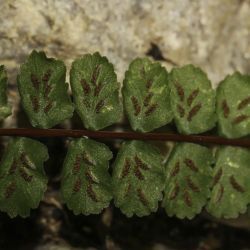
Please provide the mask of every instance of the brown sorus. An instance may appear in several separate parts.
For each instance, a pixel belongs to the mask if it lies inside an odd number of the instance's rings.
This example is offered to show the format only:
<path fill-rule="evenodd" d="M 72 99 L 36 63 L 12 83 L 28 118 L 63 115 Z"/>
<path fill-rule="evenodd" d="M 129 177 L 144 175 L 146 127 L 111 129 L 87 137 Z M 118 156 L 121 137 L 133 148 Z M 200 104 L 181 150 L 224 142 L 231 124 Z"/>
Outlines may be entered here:
<path fill-rule="evenodd" d="M 104 100 L 100 100 L 97 104 L 95 110 L 96 113 L 100 113 L 101 110 L 104 106 Z"/>
<path fill-rule="evenodd" d="M 122 178 L 124 178 L 129 174 L 131 166 L 130 161 L 127 157 L 125 160 L 125 161 L 122 172 L 121 177 Z"/>
<path fill-rule="evenodd" d="M 144 180 L 144 177 L 141 172 L 138 166 L 135 166 L 134 171 L 135 176 L 140 180 Z"/>
<path fill-rule="evenodd" d="M 174 167 L 171 172 L 170 176 L 173 177 L 174 177 L 179 173 L 180 169 L 180 165 L 179 161 L 177 162 L 176 162 Z"/>
<path fill-rule="evenodd" d="M 186 189 L 183 194 L 184 201 L 187 206 L 190 207 L 192 206 L 192 200 L 190 195 L 188 191 Z"/>
<path fill-rule="evenodd" d="M 40 82 L 36 76 L 37 75 L 31 74 L 30 78 L 34 88 L 37 90 L 39 89 Z"/>
<path fill-rule="evenodd" d="M 152 106 L 151 104 L 145 112 L 145 115 L 148 116 L 155 111 L 158 105 L 156 104 L 152 104 Z"/>
<path fill-rule="evenodd" d="M 29 169 L 33 169 L 33 165 L 32 167 L 29 162 L 25 153 L 23 151 L 20 155 L 20 160 L 21 162 L 24 166 L 25 167 Z"/>
<path fill-rule="evenodd" d="M 178 112 L 181 118 L 183 118 L 185 115 L 185 109 L 179 104 L 178 103 L 177 108 Z"/>
<path fill-rule="evenodd" d="M 180 188 L 178 184 L 175 184 L 175 186 L 171 193 L 170 194 L 169 198 L 170 200 L 174 200 L 178 195 L 180 190 Z"/>
<path fill-rule="evenodd" d="M 104 84 L 100 83 L 99 84 L 95 86 L 94 95 L 94 96 L 98 96 L 100 92 L 103 87 L 103 85 Z"/>
<path fill-rule="evenodd" d="M 189 176 L 187 177 L 186 178 L 187 185 L 192 191 L 196 192 L 200 192 L 200 191 L 199 187 L 195 184 Z"/>
<path fill-rule="evenodd" d="M 81 184 L 81 179 L 80 178 L 76 178 L 78 179 L 76 180 L 74 185 L 73 188 L 73 192 L 77 193 L 78 192 L 80 191 L 82 183 Z"/>
<path fill-rule="evenodd" d="M 240 123 L 244 121 L 250 117 L 250 116 L 244 115 L 240 115 L 238 116 L 234 119 L 233 119 L 232 123 L 235 124 L 235 125 Z"/>
<path fill-rule="evenodd" d="M 175 86 L 177 93 L 180 99 L 180 101 L 182 101 L 183 102 L 185 97 L 184 90 L 182 86 L 177 82 L 175 82 L 174 86 Z"/>
<path fill-rule="evenodd" d="M 149 106 L 150 100 L 152 99 L 153 95 L 152 91 L 151 93 L 150 91 L 146 96 L 144 100 L 143 104 L 145 107 Z"/>
<path fill-rule="evenodd" d="M 18 166 L 17 164 L 17 160 L 15 159 L 14 159 L 8 172 L 10 173 L 8 174 L 14 174 Z"/>
<path fill-rule="evenodd" d="M 134 111 L 134 115 L 137 116 L 138 116 L 141 111 L 141 107 L 140 106 L 137 98 L 133 96 L 131 98 L 132 105 L 133 103 Z"/>
<path fill-rule="evenodd" d="M 13 183 L 10 183 L 7 187 L 5 191 L 5 194 L 4 195 L 6 199 L 10 198 L 13 194 L 16 189 L 16 183 L 12 182 Z"/>
<path fill-rule="evenodd" d="M 23 151 L 20 155 L 20 160 L 23 165 L 26 165 L 27 164 L 26 155 Z"/>
<path fill-rule="evenodd" d="M 81 79 L 81 84 L 84 94 L 87 95 L 91 92 L 91 90 L 90 86 L 85 79 Z"/>
<path fill-rule="evenodd" d="M 250 96 L 246 98 L 241 101 L 238 106 L 238 110 L 240 110 L 244 108 L 248 105 L 250 104 Z"/>
<path fill-rule="evenodd" d="M 52 99 L 51 101 L 50 99 L 44 109 L 44 112 L 47 114 L 51 109 L 53 105 Z"/>
<path fill-rule="evenodd" d="M 223 114 L 225 118 L 228 118 L 230 111 L 229 107 L 226 100 L 224 99 L 222 102 L 221 107 L 222 105 Z"/>
<path fill-rule="evenodd" d="M 197 172 L 198 172 L 198 168 L 192 160 L 188 158 L 186 158 L 185 160 L 184 158 L 184 163 L 185 163 L 187 167 L 189 167 L 192 171 Z"/>
<path fill-rule="evenodd" d="M 140 201 L 143 205 L 147 207 L 148 205 L 148 200 L 146 198 L 144 193 L 141 188 L 138 188 L 137 190 L 137 194 Z"/>
<path fill-rule="evenodd" d="M 245 191 L 245 189 L 238 183 L 233 175 L 231 176 L 230 177 L 230 183 L 233 188 L 237 191 L 241 193 L 244 193 Z"/>
<path fill-rule="evenodd" d="M 44 93 L 44 97 L 47 99 L 52 89 L 52 88 L 51 84 L 46 83 Z"/>
<path fill-rule="evenodd" d="M 98 201 L 96 194 L 93 189 L 92 186 L 92 184 L 88 184 L 87 189 L 87 193 L 90 198 L 95 202 L 99 202 Z"/>
<path fill-rule="evenodd" d="M 39 110 L 39 102 L 38 97 L 34 96 L 32 98 L 31 96 L 31 101 L 34 112 L 38 112 Z"/>
<path fill-rule="evenodd" d="M 197 96 L 199 92 L 199 89 L 194 90 L 189 96 L 188 95 L 187 102 L 188 106 L 190 107 Z"/>
<path fill-rule="evenodd" d="M 25 169 L 22 167 L 20 167 L 19 170 L 20 176 L 27 182 L 31 182 L 33 178 L 33 176 L 28 174 L 29 173 L 26 173 Z"/>
<path fill-rule="evenodd" d="M 215 186 L 219 181 L 223 173 L 222 168 L 220 168 L 215 175 L 213 179 L 213 186 Z"/>
<path fill-rule="evenodd" d="M 154 80 L 149 79 L 151 80 L 147 80 L 146 84 L 146 88 L 149 89 L 152 87 L 153 81 Z"/>
<path fill-rule="evenodd" d="M 201 109 L 202 105 L 200 103 L 196 105 L 190 110 L 190 111 L 188 115 L 187 121 L 188 119 L 189 123 L 196 114 L 197 114 L 200 109 Z"/>
<path fill-rule="evenodd" d="M 73 167 L 73 172 L 72 170 L 73 174 L 78 174 L 80 171 L 81 162 L 81 158 L 78 154 L 75 159 L 75 161 Z"/>
<path fill-rule="evenodd" d="M 49 68 L 44 75 L 43 74 L 42 81 L 47 82 L 48 82 L 51 76 L 52 72 Z"/>
<path fill-rule="evenodd" d="M 90 183 L 97 183 L 90 170 L 88 168 L 85 173 L 85 175 L 87 179 Z"/>
<path fill-rule="evenodd" d="M 140 168 L 144 170 L 149 170 L 150 169 L 148 165 L 145 163 L 136 155 L 134 158 L 136 164 L 138 168 Z"/>

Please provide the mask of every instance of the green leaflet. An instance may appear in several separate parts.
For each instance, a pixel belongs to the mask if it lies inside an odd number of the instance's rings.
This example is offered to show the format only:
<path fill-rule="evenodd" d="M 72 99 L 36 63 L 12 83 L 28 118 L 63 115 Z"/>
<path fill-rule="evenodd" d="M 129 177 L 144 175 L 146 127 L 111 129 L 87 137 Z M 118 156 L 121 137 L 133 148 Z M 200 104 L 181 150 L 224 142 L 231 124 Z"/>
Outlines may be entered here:
<path fill-rule="evenodd" d="M 0 210 L 8 213 L 8 215 L 12 218 L 18 215 L 25 217 L 29 216 L 31 207 L 33 209 L 38 207 L 40 201 L 47 187 L 47 179 L 43 167 L 43 163 L 49 158 L 47 148 L 39 142 L 31 139 L 18 137 L 14 139 L 9 145 L 3 156 L 0 166 Z"/>
<path fill-rule="evenodd" d="M 210 194 L 210 187 L 212 179 L 212 171 L 211 166 L 213 162 L 212 152 L 207 148 L 202 146 L 190 143 L 179 143 L 173 150 L 167 163 L 166 172 L 167 170 L 165 192 L 163 201 L 163 205 L 168 215 L 173 216 L 174 215 L 182 219 L 186 217 L 192 219 L 196 214 L 200 213 L 204 205 L 205 205 Z"/>
<path fill-rule="evenodd" d="M 215 126 L 216 119 L 215 108 L 215 91 L 211 88 L 211 83 L 204 72 L 200 69 L 195 67 L 192 65 L 187 65 L 180 68 L 174 68 L 171 72 L 169 76 L 171 91 L 170 100 L 171 98 L 171 105 L 174 115 L 175 122 L 178 130 L 180 133 L 189 134 L 196 134 L 204 132 L 211 129 Z"/>
<path fill-rule="evenodd" d="M 98 130 L 108 126 L 120 120 L 122 115 L 122 106 L 119 100 L 119 85 L 113 66 L 106 57 L 103 57 L 97 52 L 92 55 L 87 54 L 73 62 L 70 73 L 70 81 L 77 112 L 87 129 Z"/>
<path fill-rule="evenodd" d="M 124 143 L 119 151 L 113 166 L 113 184 L 114 200 L 115 206 L 119 207 L 123 213 L 130 217 L 134 214 L 141 217 L 156 211 L 158 207 L 158 201 L 162 199 L 162 191 L 164 187 L 164 172 L 161 154 L 156 148 L 149 144 L 139 141 L 130 141 Z"/>
<path fill-rule="evenodd" d="M 7 104 L 7 97 L 6 93 L 7 85 L 7 74 L 5 69 L 3 65 L 1 65 L 0 68 L 0 120 L 2 120 L 11 114 L 11 109 L 10 105 Z"/>
<path fill-rule="evenodd" d="M 106 145 L 84 138 L 71 141 L 63 168 L 61 190 L 63 199 L 67 205 L 76 215 L 81 213 L 85 215 L 93 214 L 97 214 L 101 212 L 103 208 L 106 208 L 112 198 L 111 178 L 108 172 L 109 165 L 109 161 L 112 157 L 112 153 Z"/>
<path fill-rule="evenodd" d="M 71 118 L 73 114 L 74 108 L 67 93 L 68 85 L 65 81 L 66 73 L 66 68 L 63 62 L 52 58 L 47 58 L 44 52 L 39 52 L 33 51 L 25 64 L 21 65 L 20 72 L 18 76 L 18 87 L 21 97 L 21 101 L 24 109 L 27 114 L 32 126 L 42 128 L 50 128 L 58 124 L 66 119 Z"/>
<path fill-rule="evenodd" d="M 220 134 L 229 138 L 235 138 L 245 136 L 250 134 L 250 76 L 246 75 L 241 75 L 238 71 L 232 75 L 226 77 L 219 85 L 217 92 L 217 111 L 219 127 L 219 132 Z"/>
<path fill-rule="evenodd" d="M 170 105 L 168 81 L 168 75 L 166 69 L 158 63 L 153 63 L 147 58 L 139 58 L 132 61 L 127 72 L 126 72 L 122 90 L 125 109 L 132 128 L 134 130 L 144 132 L 148 132 L 167 124 L 171 121 L 173 117 Z"/>
<path fill-rule="evenodd" d="M 250 172 L 250 150 L 237 147 L 226 146 L 228 147 L 222 147 L 218 149 L 217 156 L 216 165 L 213 171 L 213 185 L 212 189 L 211 198 L 208 204 L 207 209 L 213 216 L 220 218 L 235 218 L 241 213 L 245 213 L 250 202 L 250 184 L 249 180 Z"/>

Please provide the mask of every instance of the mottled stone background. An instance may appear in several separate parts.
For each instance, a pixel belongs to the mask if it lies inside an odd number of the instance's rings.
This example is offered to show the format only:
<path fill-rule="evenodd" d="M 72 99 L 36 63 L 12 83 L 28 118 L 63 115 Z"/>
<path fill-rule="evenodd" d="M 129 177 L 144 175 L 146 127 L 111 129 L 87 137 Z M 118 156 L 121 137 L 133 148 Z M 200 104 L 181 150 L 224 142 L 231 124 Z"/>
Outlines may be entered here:
<path fill-rule="evenodd" d="M 91 53 L 97 51 L 108 57 L 115 66 L 119 81 L 122 82 L 124 74 L 130 61 L 135 57 L 148 55 L 160 60 L 169 69 L 175 65 L 181 65 L 189 63 L 196 64 L 206 71 L 214 86 L 228 74 L 238 70 L 244 73 L 250 73 L 250 0 L 131 0 L 23 0 L 0 0 L 0 64 L 4 64 L 7 68 L 10 82 L 9 98 L 14 107 L 14 115 L 7 119 L 9 125 L 16 123 L 11 120 L 19 108 L 15 105 L 19 99 L 16 89 L 16 76 L 20 66 L 32 49 L 43 50 L 51 57 L 55 57 L 64 60 L 69 70 L 73 59 L 85 53 Z"/>
<path fill-rule="evenodd" d="M 5 64 L 8 69 L 11 83 L 15 84 L 15 79 L 19 64 L 23 62 L 32 49 L 45 50 L 47 54 L 64 60 L 69 67 L 73 59 L 84 53 L 99 51 L 114 63 L 117 71 L 119 80 L 122 81 L 124 72 L 132 59 L 138 56 L 145 56 L 152 47 L 152 43 L 158 47 L 166 61 L 172 61 L 179 65 L 193 63 L 203 68 L 208 74 L 214 85 L 227 74 L 237 70 L 245 73 L 250 72 L 250 0 L 177 0 L 173 1 L 165 0 L 146 1 L 138 0 L 111 0 L 107 1 L 101 0 L 23 0 L 0 0 L 1 13 L 0 18 L 0 63 Z M 172 63 L 165 63 L 170 68 Z"/>
<path fill-rule="evenodd" d="M 198 65 L 206 71 L 214 86 L 228 74 L 238 70 L 244 73 L 250 73 L 250 0 L 177 0 L 173 1 L 167 0 L 111 0 L 107 1 L 99 0 L 0 0 L 0 64 L 5 64 L 9 73 L 10 83 L 15 86 L 19 64 L 23 62 L 32 49 L 43 50 L 50 56 L 64 60 L 69 70 L 72 60 L 84 53 L 91 53 L 97 51 L 108 57 L 115 66 L 119 81 L 123 80 L 124 73 L 132 59 L 138 56 L 153 55 L 158 59 L 162 59 L 162 63 L 169 69 L 175 64 L 180 65 L 191 63 Z M 16 94 L 12 93 L 11 101 L 17 101 Z"/>

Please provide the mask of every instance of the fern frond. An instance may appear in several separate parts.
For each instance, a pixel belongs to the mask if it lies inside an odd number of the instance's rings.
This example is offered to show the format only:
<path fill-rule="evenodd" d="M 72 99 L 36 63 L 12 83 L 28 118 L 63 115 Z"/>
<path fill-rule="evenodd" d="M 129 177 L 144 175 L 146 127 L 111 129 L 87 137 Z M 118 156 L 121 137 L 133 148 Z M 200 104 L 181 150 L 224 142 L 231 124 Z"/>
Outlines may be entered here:
<path fill-rule="evenodd" d="M 42 128 L 50 128 L 73 116 L 74 107 L 71 102 L 70 98 L 67 93 L 68 85 L 65 81 L 66 75 L 66 68 L 63 62 L 52 58 L 47 58 L 44 52 L 33 51 L 25 64 L 21 65 L 20 72 L 17 79 L 19 92 L 21 96 L 21 101 L 24 109 L 27 114 L 32 126 Z"/>
<path fill-rule="evenodd" d="M 246 75 L 243 75 L 237 72 L 232 75 L 226 77 L 219 85 L 217 91 L 217 110 L 219 129 L 219 133 L 224 136 L 230 138 L 236 138 L 248 135 L 250 134 L 250 76 Z"/>
<path fill-rule="evenodd" d="M 29 216 L 31 207 L 33 209 L 38 207 L 40 201 L 47 187 L 47 179 L 43 167 L 43 163 L 48 160 L 49 156 L 48 155 L 47 148 L 41 143 L 31 139 L 19 137 L 14 139 L 9 145 L 4 154 L 0 166 L 0 210 L 8 213 L 9 216 L 13 218 L 18 215 L 25 217 Z"/>
<path fill-rule="evenodd" d="M 85 215 L 93 214 L 97 214 L 101 212 L 103 208 L 106 208 L 112 198 L 111 178 L 108 172 L 109 165 L 109 161 L 112 157 L 112 153 L 106 145 L 84 138 L 71 141 L 63 166 L 61 187 L 62 197 L 66 204 L 76 215 L 81 213 Z"/>
<path fill-rule="evenodd" d="M 124 143 L 119 151 L 113 166 L 113 172 L 112 176 L 113 182 L 114 202 L 117 207 L 121 209 L 121 211 L 129 217 L 133 215 L 144 216 L 156 211 L 158 207 L 158 203 L 162 198 L 162 193 L 164 186 L 164 170 L 162 161 L 162 157 L 158 149 L 151 145 L 140 141 L 130 141 Z"/>
<path fill-rule="evenodd" d="M 98 130 L 106 127 L 120 120 L 122 116 L 122 106 L 119 99 L 119 84 L 113 66 L 106 57 L 103 57 L 97 52 L 92 55 L 87 54 L 73 62 L 70 73 L 70 81 L 73 94 L 74 102 L 76 106 L 76 110 L 87 129 Z"/>
<path fill-rule="evenodd" d="M 250 172 L 250 151 L 247 149 L 236 147 L 231 147 L 227 146 L 219 148 L 216 157 L 216 164 L 213 170 L 213 180 L 211 198 L 207 206 L 207 210 L 214 216 L 220 218 L 236 218 L 240 213 L 244 213 L 247 211 L 247 207 L 250 203 L 250 184 L 249 180 Z"/>
<path fill-rule="evenodd" d="M 215 92 L 212 88 L 211 83 L 204 72 L 200 69 L 191 65 L 187 65 L 180 68 L 174 68 L 171 72 L 169 76 L 169 80 L 171 89 L 171 93 L 170 97 L 171 101 L 171 107 L 173 111 L 175 123 L 179 132 L 186 134 L 195 134 L 202 133 L 211 129 L 215 126 L 216 121 L 215 106 Z"/>
<path fill-rule="evenodd" d="M 132 61 L 127 72 L 126 71 L 122 90 L 125 110 L 133 130 L 144 132 L 148 132 L 152 130 L 167 124 L 171 121 L 173 117 L 170 105 L 169 93 L 170 91 L 168 84 L 168 75 L 166 69 L 158 63 L 153 63 L 147 58 L 138 58 Z"/>
<path fill-rule="evenodd" d="M 164 192 L 163 206 L 170 217 L 174 215 L 181 219 L 186 218 L 192 219 L 196 214 L 200 213 L 202 208 L 205 206 L 210 195 L 210 187 L 212 179 L 212 170 L 213 158 L 211 150 L 203 146 L 190 143 L 181 143 L 176 145 L 171 154 L 166 166 L 166 184 Z"/>

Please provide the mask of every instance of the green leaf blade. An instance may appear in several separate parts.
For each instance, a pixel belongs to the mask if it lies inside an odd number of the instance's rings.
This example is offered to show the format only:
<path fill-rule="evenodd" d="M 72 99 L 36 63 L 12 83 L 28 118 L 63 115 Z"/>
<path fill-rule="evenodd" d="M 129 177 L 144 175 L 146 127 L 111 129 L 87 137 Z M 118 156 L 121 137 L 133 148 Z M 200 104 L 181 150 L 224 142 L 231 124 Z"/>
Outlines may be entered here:
<path fill-rule="evenodd" d="M 7 101 L 7 97 L 6 93 L 7 87 L 7 73 L 3 65 L 1 65 L 0 68 L 0 120 L 2 120 L 7 117 L 12 113 L 11 108 Z"/>
<path fill-rule="evenodd" d="M 166 169 L 167 173 L 165 191 L 164 193 L 163 206 L 169 216 L 175 216 L 181 219 L 185 218 L 192 219 L 197 214 L 201 212 L 201 210 L 207 202 L 207 200 L 210 194 L 210 187 L 212 179 L 211 164 L 212 166 L 213 160 L 212 153 L 208 148 L 198 145 L 190 143 L 182 143 L 176 145 L 168 160 Z"/>
<path fill-rule="evenodd" d="M 18 87 L 21 97 L 21 101 L 24 109 L 27 114 L 32 126 L 42 128 L 50 128 L 73 116 L 74 107 L 67 92 L 68 86 L 65 82 L 66 76 L 66 68 L 63 62 L 52 58 L 47 58 L 44 52 L 33 51 L 26 62 L 21 66 L 19 75 L 18 76 Z"/>
<path fill-rule="evenodd" d="M 232 75 L 226 77 L 219 85 L 217 91 L 217 113 L 218 117 L 219 133 L 224 136 L 230 138 L 236 138 L 246 136 L 250 134 L 250 76 L 246 75 L 243 75 L 237 72 Z"/>
<path fill-rule="evenodd" d="M 164 171 L 162 161 L 162 157 L 159 151 L 151 145 L 140 141 L 131 141 L 123 144 L 122 147 L 119 151 L 113 166 L 113 173 L 112 177 L 113 183 L 114 201 L 116 206 L 128 217 L 135 215 L 139 216 L 139 217 L 148 215 L 152 212 L 156 211 L 158 207 L 158 203 L 162 198 L 162 191 L 164 187 Z"/>
<path fill-rule="evenodd" d="M 0 166 L 0 210 L 8 213 L 11 218 L 18 216 L 25 217 L 29 216 L 31 207 L 33 209 L 38 207 L 40 201 L 47 187 L 47 179 L 43 167 L 43 163 L 49 158 L 47 148 L 41 143 L 31 139 L 19 137 L 13 140 L 9 145 L 2 159 Z"/>
<path fill-rule="evenodd" d="M 245 213 L 250 202 L 250 184 L 249 180 L 250 172 L 250 151 L 247 149 L 236 147 L 226 146 L 219 149 L 218 148 L 216 164 L 213 171 L 213 184 L 212 189 L 211 198 L 207 206 L 207 209 L 209 213 L 218 218 L 237 218 L 240 214 Z"/>
<path fill-rule="evenodd" d="M 73 140 L 70 145 L 68 151 L 63 167 L 61 191 L 63 199 L 67 205 L 76 215 L 81 213 L 85 215 L 93 214 L 97 214 L 109 205 L 112 195 L 111 178 L 108 172 L 109 163 L 108 162 L 112 157 L 112 153 L 107 146 L 89 139 L 81 138 L 82 139 Z"/>
<path fill-rule="evenodd" d="M 106 127 L 120 120 L 122 115 L 122 106 L 119 99 L 119 88 L 120 88 L 113 66 L 106 57 L 103 57 L 97 52 L 92 55 L 87 54 L 73 62 L 70 73 L 70 80 L 75 106 L 76 104 L 76 109 L 84 125 L 87 129 L 98 130 Z"/>
<path fill-rule="evenodd" d="M 147 58 L 138 58 L 132 61 L 127 72 L 126 71 L 122 90 L 124 105 L 130 123 L 133 130 L 143 132 L 148 132 L 170 123 L 173 117 L 170 105 L 168 81 L 168 75 L 166 69 L 158 63 L 153 63 Z"/>
<path fill-rule="evenodd" d="M 197 134 L 202 133 L 211 129 L 215 126 L 216 121 L 215 106 L 215 92 L 212 88 L 211 83 L 204 72 L 200 69 L 191 65 L 187 65 L 180 68 L 174 68 L 171 72 L 169 76 L 170 85 L 171 89 L 171 105 L 174 115 L 175 122 L 178 130 L 180 133 L 189 134 Z"/>

